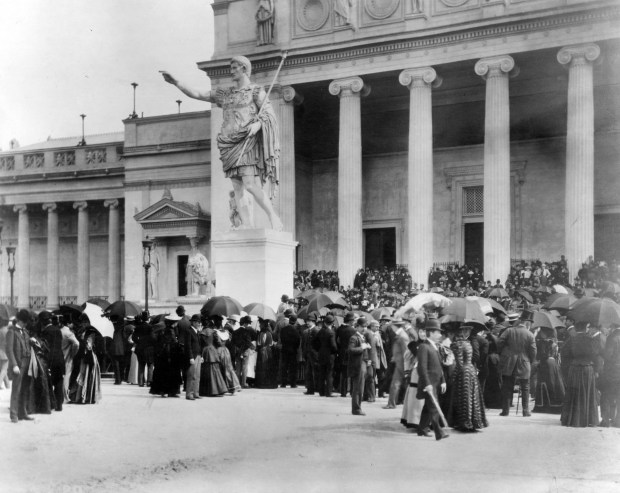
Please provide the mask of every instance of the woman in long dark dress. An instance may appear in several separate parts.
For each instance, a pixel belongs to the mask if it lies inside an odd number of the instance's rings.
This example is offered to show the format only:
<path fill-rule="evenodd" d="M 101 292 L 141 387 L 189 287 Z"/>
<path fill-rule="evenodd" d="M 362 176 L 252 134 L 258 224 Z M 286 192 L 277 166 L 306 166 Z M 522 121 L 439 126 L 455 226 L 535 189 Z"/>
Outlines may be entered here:
<path fill-rule="evenodd" d="M 486 336 L 489 343 L 489 349 L 487 362 L 488 368 L 488 374 L 484 391 L 484 402 L 487 408 L 497 409 L 501 409 L 502 405 L 501 400 L 502 375 L 499 366 L 500 357 L 498 347 L 498 339 L 496 335 L 490 332 Z"/>
<path fill-rule="evenodd" d="M 215 336 L 215 330 L 211 327 L 205 327 L 200 333 L 200 338 L 203 345 L 202 354 L 202 360 L 199 393 L 200 396 L 206 396 L 211 397 L 224 395 L 229 390 L 222 375 L 221 370 L 219 356 L 216 348 L 214 344 Z"/>
<path fill-rule="evenodd" d="M 255 381 L 256 388 L 277 388 L 277 373 L 278 363 L 275 359 L 273 353 L 273 337 L 267 320 L 259 319 L 260 327 L 260 331 L 257 338 L 257 355 Z"/>
<path fill-rule="evenodd" d="M 473 351 L 470 343 L 467 339 L 473 327 L 463 325 L 456 332 L 451 347 L 455 360 L 455 366 L 452 378 L 452 388 L 450 396 L 450 404 L 447 416 L 448 423 L 454 428 L 461 431 L 475 431 L 488 426 L 483 403 L 483 397 L 477 376 L 477 372 L 472 362 Z"/>
<path fill-rule="evenodd" d="M 165 323 L 165 327 L 156 331 L 154 327 L 155 347 L 155 364 L 152 382 L 149 393 L 155 395 L 159 395 L 162 397 L 179 397 L 181 381 L 181 355 L 175 329 L 176 321 L 166 316 Z"/>
<path fill-rule="evenodd" d="M 83 404 L 96 404 L 101 398 L 101 374 L 98 359 L 95 350 L 95 344 L 99 334 L 93 327 L 89 327 L 81 334 L 80 345 L 76 359 L 80 362 L 77 366 L 77 374 L 70 387 L 69 392 L 69 398 L 72 403 Z"/>
<path fill-rule="evenodd" d="M 595 367 L 598 351 L 593 341 L 587 334 L 588 322 L 576 322 L 575 327 L 575 334 L 566 341 L 561 351 L 563 371 L 566 375 L 565 382 L 565 397 L 562 408 L 561 417 L 562 426 L 577 427 L 597 426 L 599 422 L 597 395 L 595 376 L 599 369 Z"/>
<path fill-rule="evenodd" d="M 604 353 L 604 368 L 599 385 L 601 389 L 601 411 L 602 417 L 601 426 L 606 427 L 612 426 L 616 427 L 620 427 L 620 326 L 615 325 L 611 327 L 611 332 L 607 338 Z"/>
<path fill-rule="evenodd" d="M 22 392 L 24 396 L 28 396 L 26 407 L 28 414 L 51 414 L 51 410 L 56 407 L 56 405 L 49 377 L 49 371 L 48 360 L 49 350 L 45 341 L 40 334 L 40 325 L 32 324 L 30 328 L 30 361 L 27 373 L 23 376 L 22 387 Z"/>
<path fill-rule="evenodd" d="M 565 389 L 563 380 L 558 363 L 558 347 L 557 340 L 554 329 L 542 328 L 536 338 L 538 367 L 537 374 L 537 384 L 535 390 L 535 403 L 534 412 L 560 414 L 565 395 Z"/>

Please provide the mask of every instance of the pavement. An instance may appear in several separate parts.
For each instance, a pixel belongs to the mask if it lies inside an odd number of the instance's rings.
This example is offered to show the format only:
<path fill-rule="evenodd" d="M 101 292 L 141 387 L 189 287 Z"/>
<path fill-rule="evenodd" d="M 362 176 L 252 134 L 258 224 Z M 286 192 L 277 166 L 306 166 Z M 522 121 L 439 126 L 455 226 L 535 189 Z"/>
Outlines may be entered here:
<path fill-rule="evenodd" d="M 8 411 L 10 391 L 0 389 L 0 492 L 161 492 L 194 491 L 225 492 L 332 492 L 399 491 L 536 493 L 541 492 L 620 492 L 620 428 L 567 428 L 560 426 L 558 415 L 533 414 L 529 419 L 519 416 L 499 417 L 499 410 L 487 410 L 489 427 L 478 433 L 451 432 L 448 440 L 420 437 L 400 424 L 401 406 L 393 410 L 382 409 L 387 399 L 362 404 L 367 416 L 351 416 L 351 398 L 306 396 L 303 389 L 246 389 L 236 395 L 190 401 L 149 396 L 148 389 L 125 384 L 117 387 L 105 378 L 102 384 L 103 399 L 97 405 L 65 405 L 63 412 L 36 416 L 35 422 L 10 423 Z"/>

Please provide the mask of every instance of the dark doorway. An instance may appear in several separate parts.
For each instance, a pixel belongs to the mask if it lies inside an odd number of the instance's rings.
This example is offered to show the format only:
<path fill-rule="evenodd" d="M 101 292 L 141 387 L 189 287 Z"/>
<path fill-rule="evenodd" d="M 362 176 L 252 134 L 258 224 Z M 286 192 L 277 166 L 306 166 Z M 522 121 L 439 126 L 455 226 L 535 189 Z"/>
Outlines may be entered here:
<path fill-rule="evenodd" d="M 594 228 L 595 232 L 594 239 L 594 257 L 598 260 L 604 260 L 609 263 L 613 260 L 620 260 L 620 214 L 601 214 L 594 217 Z"/>
<path fill-rule="evenodd" d="M 483 273 L 483 267 L 484 228 L 484 224 L 482 221 L 477 223 L 465 223 L 464 236 L 465 264 L 470 267 L 474 267 L 478 266 Z"/>
<path fill-rule="evenodd" d="M 178 267 L 178 278 L 177 282 L 178 286 L 178 296 L 187 296 L 188 292 L 187 288 L 187 284 L 186 273 L 188 261 L 188 255 L 180 255 L 177 257 Z"/>
<path fill-rule="evenodd" d="M 382 269 L 383 267 L 392 268 L 396 266 L 396 232 L 395 228 L 379 228 L 375 229 L 365 229 L 365 267 L 375 269 Z"/>

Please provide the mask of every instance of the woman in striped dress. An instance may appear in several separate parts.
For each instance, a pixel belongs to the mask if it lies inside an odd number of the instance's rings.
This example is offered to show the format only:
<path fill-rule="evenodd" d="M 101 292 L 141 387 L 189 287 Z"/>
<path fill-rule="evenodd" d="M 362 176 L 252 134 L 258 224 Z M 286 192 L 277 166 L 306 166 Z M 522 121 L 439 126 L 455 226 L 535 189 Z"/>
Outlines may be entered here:
<path fill-rule="evenodd" d="M 463 325 L 456 332 L 451 348 L 454 355 L 456 364 L 452 378 L 452 386 L 449 409 L 447 417 L 448 423 L 454 428 L 461 431 L 475 431 L 488 426 L 484 408 L 482 394 L 477 376 L 477 372 L 472 362 L 472 347 L 468 340 L 472 327 Z"/>

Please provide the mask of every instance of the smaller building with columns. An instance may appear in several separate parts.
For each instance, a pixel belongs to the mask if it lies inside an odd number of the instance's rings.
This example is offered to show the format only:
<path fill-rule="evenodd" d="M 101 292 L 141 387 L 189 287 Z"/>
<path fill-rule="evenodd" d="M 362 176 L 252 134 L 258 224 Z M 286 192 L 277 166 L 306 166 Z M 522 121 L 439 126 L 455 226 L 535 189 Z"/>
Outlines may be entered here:
<path fill-rule="evenodd" d="M 242 54 L 252 60 L 254 81 L 269 88 L 284 49 L 289 53 L 270 97 L 280 123 L 280 185 L 275 204 L 286 229 L 298 243 L 296 268 L 338 270 L 342 285 L 351 284 L 358 268 L 406 265 L 416 283 L 424 283 L 434 262 L 482 265 L 487 280 L 505 279 L 513 259 L 557 260 L 564 253 L 572 276 L 589 256 L 620 261 L 620 159 L 620 6 L 612 0 L 464 0 L 356 2 L 346 20 L 334 10 L 333 0 L 299 0 L 278 3 L 274 33 L 257 44 L 253 0 L 214 0 L 216 50 L 211 60 L 197 64 L 211 78 L 212 90 L 230 85 L 229 59 Z M 88 137 L 86 147 L 59 140 L 0 153 L 0 210 L 5 223 L 2 242 L 17 245 L 16 295 L 20 306 L 76 301 L 97 295 L 141 301 L 144 297 L 144 275 L 141 241 L 148 236 L 156 241 L 148 288 L 155 301 L 166 304 L 187 301 L 186 266 L 192 251 L 199 251 L 214 265 L 211 238 L 230 229 L 229 194 L 233 187 L 224 175 L 215 143 L 222 123 L 222 110 L 213 106 L 210 111 L 124 120 L 125 133 Z M 8 276 L 1 276 L 0 296 L 7 298 Z M 2 270 L 6 271 L 6 250 L 2 250 Z"/>

